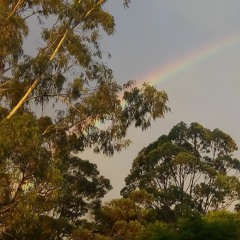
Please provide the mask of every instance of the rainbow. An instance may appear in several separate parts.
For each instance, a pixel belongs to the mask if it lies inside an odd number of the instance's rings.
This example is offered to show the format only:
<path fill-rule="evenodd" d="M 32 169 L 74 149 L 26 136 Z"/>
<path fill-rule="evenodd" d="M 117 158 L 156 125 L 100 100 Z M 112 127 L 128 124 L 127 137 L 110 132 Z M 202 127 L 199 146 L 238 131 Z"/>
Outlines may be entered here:
<path fill-rule="evenodd" d="M 234 34 L 236 35 L 229 36 L 215 42 L 213 42 L 198 49 L 180 57 L 180 58 L 174 60 L 168 63 L 161 68 L 153 71 L 149 73 L 141 79 L 137 81 L 137 85 L 139 86 L 144 83 L 148 83 L 152 85 L 157 85 L 161 82 L 166 81 L 170 78 L 178 74 L 207 59 L 211 57 L 227 50 L 235 46 L 240 43 L 240 34 Z"/>
<path fill-rule="evenodd" d="M 161 82 L 167 81 L 170 78 L 175 76 L 199 63 L 208 59 L 211 57 L 223 52 L 236 46 L 240 43 L 240 33 L 232 35 L 211 43 L 204 46 L 178 58 L 166 64 L 161 68 L 153 71 L 149 73 L 145 76 L 136 81 L 136 85 L 139 87 L 144 83 L 148 83 L 152 85 L 157 85 Z M 119 97 L 121 101 L 122 106 L 124 105 L 124 101 L 122 98 L 122 92 Z M 103 125 L 99 122 L 97 122 L 97 126 Z"/>

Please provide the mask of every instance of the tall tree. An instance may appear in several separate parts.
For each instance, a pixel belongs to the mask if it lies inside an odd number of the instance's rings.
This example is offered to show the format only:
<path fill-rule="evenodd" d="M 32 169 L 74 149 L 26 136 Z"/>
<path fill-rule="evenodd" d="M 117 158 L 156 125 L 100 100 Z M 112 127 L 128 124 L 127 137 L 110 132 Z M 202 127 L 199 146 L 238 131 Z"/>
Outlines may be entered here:
<path fill-rule="evenodd" d="M 172 128 L 168 135 L 163 135 L 159 139 L 142 150 L 135 159 L 132 166 L 131 172 L 126 179 L 126 184 L 121 193 L 126 196 L 132 191 L 136 189 L 143 189 L 154 195 L 155 202 L 151 205 L 158 213 L 161 219 L 165 221 L 174 221 L 177 217 L 191 214 L 195 212 L 204 214 L 211 210 L 216 210 L 226 208 L 239 201 L 240 185 L 239 179 L 240 167 L 240 162 L 232 156 L 237 147 L 234 141 L 230 136 L 218 129 L 210 130 L 197 123 L 193 123 L 188 126 L 185 123 L 181 122 Z"/>
<path fill-rule="evenodd" d="M 130 81 L 122 87 L 114 81 L 112 71 L 102 61 L 107 58 L 100 49 L 100 38 L 104 31 L 109 35 L 113 34 L 115 25 L 113 16 L 104 10 L 106 0 L 64 1 L 22 1 L 17 2 L 1 1 L 1 8 L 0 42 L 1 46 L 0 59 L 1 72 L 0 87 L 1 112 L 1 125 L 16 114 L 21 114 L 25 111 L 31 112 L 34 107 L 38 117 L 48 115 L 54 123 L 43 131 L 44 135 L 52 129 L 65 129 L 69 135 L 75 133 L 82 144 L 79 148 L 96 145 L 96 151 L 102 151 L 107 154 L 113 154 L 114 150 L 119 150 L 127 145 L 130 141 L 123 141 L 128 127 L 132 124 L 143 129 L 149 127 L 151 119 L 162 117 L 169 110 L 166 106 L 167 94 L 159 91 L 145 83 L 141 89 L 137 87 Z M 36 47 L 36 56 L 29 56 L 25 54 L 24 43 L 28 40 L 29 26 L 31 19 L 39 22 L 39 36 L 41 40 L 40 45 Z M 101 123 L 105 124 L 105 130 L 100 129 Z"/>
<path fill-rule="evenodd" d="M 111 187 L 109 181 L 100 175 L 95 165 L 80 158 L 76 153 L 84 151 L 86 147 L 91 147 L 97 152 L 101 151 L 107 155 L 111 155 L 129 144 L 129 140 L 125 138 L 127 130 L 132 124 L 145 130 L 150 126 L 150 121 L 164 116 L 169 110 L 166 104 L 168 100 L 165 92 L 159 91 L 147 84 L 139 88 L 130 82 L 122 86 L 114 81 L 113 72 L 104 63 L 107 57 L 100 49 L 101 34 L 113 35 L 115 27 L 114 17 L 103 8 L 107 0 L 73 0 L 69 1 L 55 0 L 5 0 L 0 2 L 0 229 L 1 239 L 52 239 L 73 238 L 73 234 L 84 225 L 82 218 L 99 207 L 102 197 Z M 29 51 L 28 44 L 31 40 L 31 30 L 39 35 L 39 45 L 35 44 L 35 48 Z M 125 0 L 124 4 L 128 7 L 129 1 Z"/>

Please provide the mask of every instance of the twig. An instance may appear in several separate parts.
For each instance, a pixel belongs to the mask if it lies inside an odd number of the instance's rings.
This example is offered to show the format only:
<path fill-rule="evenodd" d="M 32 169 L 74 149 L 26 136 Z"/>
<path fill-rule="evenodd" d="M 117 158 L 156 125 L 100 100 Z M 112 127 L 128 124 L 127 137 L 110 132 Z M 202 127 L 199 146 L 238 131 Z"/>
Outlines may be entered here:
<path fill-rule="evenodd" d="M 16 12 L 18 8 L 24 1 L 25 0 L 19 0 L 15 6 L 6 19 L 7 20 Z"/>

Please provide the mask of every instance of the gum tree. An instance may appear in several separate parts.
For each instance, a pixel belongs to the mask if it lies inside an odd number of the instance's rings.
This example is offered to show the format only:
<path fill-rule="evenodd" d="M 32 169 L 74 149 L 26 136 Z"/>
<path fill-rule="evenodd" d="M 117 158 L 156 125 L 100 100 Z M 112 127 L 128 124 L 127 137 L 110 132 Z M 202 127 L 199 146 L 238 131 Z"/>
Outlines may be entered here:
<path fill-rule="evenodd" d="M 163 117 L 169 110 L 166 104 L 168 100 L 165 92 L 159 91 L 147 84 L 137 88 L 131 81 L 122 86 L 114 80 L 113 71 L 105 65 L 107 57 L 100 47 L 100 40 L 102 34 L 113 35 L 115 28 L 114 17 L 105 10 L 106 0 L 73 0 L 69 1 L 55 0 L 23 0 L 13 1 L 5 0 L 0 2 L 0 188 L 0 233 L 2 239 L 52 239 L 73 238 L 73 233 L 84 226 L 83 218 L 100 206 L 102 197 L 111 187 L 109 181 L 100 175 L 95 165 L 80 158 L 80 152 L 90 147 L 95 151 L 110 155 L 129 145 L 130 140 L 125 139 L 127 129 L 132 125 L 145 131 L 150 125 L 151 120 Z M 32 31 L 39 35 L 39 41 L 33 44 L 35 49 L 28 49 Z M 124 1 L 124 5 L 128 6 L 129 1 Z"/>
<path fill-rule="evenodd" d="M 233 157 L 233 153 L 237 148 L 236 144 L 232 138 L 227 134 L 218 129 L 210 130 L 197 123 L 187 124 L 181 122 L 172 128 L 168 135 L 163 135 L 159 139 L 142 150 L 134 160 L 131 171 L 125 180 L 126 184 L 121 193 L 125 196 L 136 189 L 140 189 L 145 190 L 154 196 L 154 201 L 151 207 L 155 209 L 160 219 L 166 221 L 175 221 L 178 217 L 185 216 L 190 216 L 195 213 L 205 214 L 211 210 L 217 210 L 227 208 L 233 204 L 239 203 L 240 184 L 239 180 L 240 166 L 239 160 Z"/>

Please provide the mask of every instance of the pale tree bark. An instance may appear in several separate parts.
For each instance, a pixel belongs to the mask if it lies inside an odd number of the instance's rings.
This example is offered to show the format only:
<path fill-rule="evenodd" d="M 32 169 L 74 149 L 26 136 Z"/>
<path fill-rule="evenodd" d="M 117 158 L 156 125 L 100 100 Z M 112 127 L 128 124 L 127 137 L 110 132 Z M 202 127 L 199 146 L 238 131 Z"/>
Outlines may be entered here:
<path fill-rule="evenodd" d="M 3 121 L 5 121 L 11 118 L 16 112 L 24 103 L 25 101 L 28 97 L 31 94 L 38 84 L 40 80 L 41 79 L 36 79 L 24 95 L 17 104 L 10 112 L 8 115 Z M 66 38 L 69 31 L 69 29 L 67 29 L 58 44 L 56 48 L 52 54 L 49 60 L 50 61 L 52 61 L 55 57 L 59 50 Z M 104 0 L 99 0 L 96 5 L 87 12 L 84 18 L 88 17 L 96 8 L 104 2 Z M 14 13 L 19 5 L 24 1 L 20 0 L 19 1 L 16 5 L 12 11 L 9 16 L 13 14 L 15 14 Z M 78 2 L 81 3 L 81 0 Z"/>
<path fill-rule="evenodd" d="M 19 7 L 23 4 L 24 0 L 19 0 L 14 7 L 6 19 L 7 20 L 16 12 Z"/>

